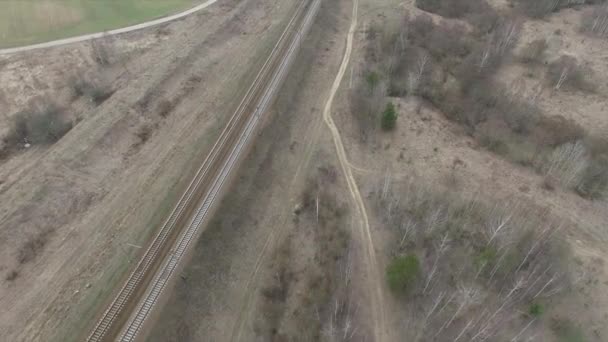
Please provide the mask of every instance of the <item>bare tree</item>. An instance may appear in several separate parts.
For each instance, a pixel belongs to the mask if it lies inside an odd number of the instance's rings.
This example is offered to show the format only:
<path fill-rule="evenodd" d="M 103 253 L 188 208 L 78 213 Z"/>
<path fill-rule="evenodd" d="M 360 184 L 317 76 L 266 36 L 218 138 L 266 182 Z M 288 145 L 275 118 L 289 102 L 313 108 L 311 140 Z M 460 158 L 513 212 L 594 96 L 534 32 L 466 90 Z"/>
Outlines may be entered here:
<path fill-rule="evenodd" d="M 102 37 L 96 39 L 90 40 L 91 49 L 91 53 L 93 58 L 99 65 L 104 66 L 108 66 L 110 63 L 112 46 L 113 42 L 112 40 L 112 36 L 108 35 L 104 33 Z"/>
<path fill-rule="evenodd" d="M 460 314 L 468 308 L 469 306 L 479 304 L 483 298 L 481 293 L 476 287 L 470 286 L 464 286 L 460 285 L 458 289 L 458 296 L 459 306 L 449 319 L 444 323 L 434 336 L 437 337 L 442 333 L 444 329 L 448 328 L 458 316 Z"/>
<path fill-rule="evenodd" d="M 424 75 L 427 70 L 427 66 L 429 62 L 430 57 L 428 53 L 423 51 L 419 54 L 414 70 L 409 74 L 408 81 L 408 86 L 410 94 L 418 94 L 419 89 Z"/>
<path fill-rule="evenodd" d="M 435 260 L 435 261 L 427 279 L 425 286 L 423 290 L 423 294 L 426 294 L 426 292 L 437 270 L 439 260 L 446 250 L 447 250 L 449 241 L 448 238 L 449 233 L 446 232 L 439 245 L 437 248 L 437 254 Z"/>
<path fill-rule="evenodd" d="M 550 156 L 545 168 L 545 174 L 559 180 L 562 185 L 567 188 L 572 188 L 579 185 L 589 165 L 590 161 L 585 145 L 582 141 L 580 141 L 566 143 L 557 147 Z"/>
<path fill-rule="evenodd" d="M 497 213 L 498 209 L 496 205 L 490 215 L 490 221 L 486 224 L 487 234 L 489 236 L 488 241 L 486 245 L 489 246 L 496 238 L 502 234 L 503 234 L 507 231 L 513 215 L 512 213 L 502 213 L 498 212 Z"/>
<path fill-rule="evenodd" d="M 597 36 L 604 37 L 608 35 L 608 5 L 604 5 L 604 6 L 592 8 L 587 9 L 581 18 L 581 27 L 582 31 L 590 33 Z"/>

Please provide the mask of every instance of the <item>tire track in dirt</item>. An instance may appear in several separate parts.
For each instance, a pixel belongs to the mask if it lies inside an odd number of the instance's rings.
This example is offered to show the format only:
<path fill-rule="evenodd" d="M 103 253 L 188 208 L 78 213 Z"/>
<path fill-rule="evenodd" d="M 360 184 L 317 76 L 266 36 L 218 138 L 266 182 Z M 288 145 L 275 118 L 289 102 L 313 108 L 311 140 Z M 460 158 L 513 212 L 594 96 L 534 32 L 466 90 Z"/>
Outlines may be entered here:
<path fill-rule="evenodd" d="M 359 0 L 354 0 L 350 27 L 347 38 L 347 42 L 342 63 L 335 79 L 327 102 L 323 112 L 323 118 L 327 126 L 331 132 L 339 161 L 348 185 L 349 191 L 355 203 L 359 219 L 360 234 L 363 240 L 363 244 L 365 249 L 365 266 L 367 269 L 367 278 L 369 289 L 371 293 L 371 310 L 373 323 L 374 337 L 374 341 L 382 341 L 386 340 L 385 317 L 383 301 L 384 299 L 383 289 L 380 278 L 382 279 L 379 270 L 370 229 L 369 221 L 364 203 L 347 157 L 340 133 L 332 118 L 331 113 L 332 104 L 347 69 L 352 51 L 354 36 L 357 26 Z"/>

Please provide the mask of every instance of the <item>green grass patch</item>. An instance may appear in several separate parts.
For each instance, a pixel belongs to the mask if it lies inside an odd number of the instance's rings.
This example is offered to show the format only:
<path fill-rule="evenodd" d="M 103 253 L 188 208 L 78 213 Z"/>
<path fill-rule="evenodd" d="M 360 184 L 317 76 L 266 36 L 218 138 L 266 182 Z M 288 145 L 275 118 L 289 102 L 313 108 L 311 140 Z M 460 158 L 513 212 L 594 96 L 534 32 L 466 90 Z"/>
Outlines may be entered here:
<path fill-rule="evenodd" d="M 541 317 L 544 312 L 545 311 L 543 306 L 541 304 L 537 303 L 531 303 L 529 307 L 528 312 L 531 316 L 536 317 Z"/>
<path fill-rule="evenodd" d="M 477 268 L 480 269 L 492 264 L 496 261 L 497 257 L 497 251 L 492 247 L 486 247 L 476 256 L 475 261 L 474 261 Z"/>
<path fill-rule="evenodd" d="M 587 341 L 581 328 L 577 327 L 574 323 L 568 320 L 564 319 L 555 319 L 552 323 L 552 328 L 555 333 L 557 337 L 559 342 L 585 342 Z"/>
<path fill-rule="evenodd" d="M 418 257 L 415 255 L 408 255 L 406 256 L 398 256 L 391 261 L 386 270 L 386 275 L 389 286 L 395 293 L 406 293 L 412 286 L 420 274 L 420 263 Z"/>
<path fill-rule="evenodd" d="M 204 0 L 107 0 L 101 1 L 89 0 L 7 0 L 2 2 L 2 9 L 0 13 L 0 48 L 12 47 L 38 43 L 90 33 L 105 31 L 132 25 L 179 12 L 202 2 Z"/>
<path fill-rule="evenodd" d="M 386 106 L 381 118 L 381 126 L 384 131 L 387 131 L 394 130 L 396 126 L 397 116 L 397 114 L 395 108 L 393 104 L 389 102 Z"/>

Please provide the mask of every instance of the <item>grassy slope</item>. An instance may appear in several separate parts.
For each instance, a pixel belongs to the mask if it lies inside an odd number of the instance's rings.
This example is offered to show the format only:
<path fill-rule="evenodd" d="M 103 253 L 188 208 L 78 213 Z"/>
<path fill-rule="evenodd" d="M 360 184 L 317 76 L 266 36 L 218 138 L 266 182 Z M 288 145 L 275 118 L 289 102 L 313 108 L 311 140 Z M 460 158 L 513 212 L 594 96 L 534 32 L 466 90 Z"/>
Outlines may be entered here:
<path fill-rule="evenodd" d="M 4 0 L 0 12 L 0 48 L 31 44 L 88 33 L 103 31 L 131 25 L 178 12 L 201 2 L 201 0 L 43 0 Z"/>

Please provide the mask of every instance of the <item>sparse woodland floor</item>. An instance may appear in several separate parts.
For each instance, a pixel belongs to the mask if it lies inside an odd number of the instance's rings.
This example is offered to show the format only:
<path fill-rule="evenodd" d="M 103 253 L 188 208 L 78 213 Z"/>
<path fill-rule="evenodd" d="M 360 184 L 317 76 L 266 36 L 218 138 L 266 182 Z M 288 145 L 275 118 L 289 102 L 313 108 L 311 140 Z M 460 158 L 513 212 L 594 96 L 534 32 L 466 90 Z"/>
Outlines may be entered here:
<path fill-rule="evenodd" d="M 603 198 L 590 199 L 558 182 L 549 186 L 545 169 L 534 164 L 542 162 L 529 156 L 526 163 L 513 157 L 515 148 L 501 154 L 489 148 L 461 122 L 456 122 L 421 96 L 370 94 L 377 107 L 363 128 L 352 101 L 359 84 L 368 82 L 369 71 L 387 72 L 369 59 L 371 29 L 383 40 L 383 25 L 402 24 L 404 12 L 412 19 L 423 14 L 412 1 L 362 1 L 351 59 L 330 112 L 345 149 L 346 170 L 339 164 L 333 139 L 319 121 L 326 95 L 344 54 L 351 2 L 344 0 L 324 9 L 326 13 L 341 13 L 330 20 L 336 24 L 330 27 L 322 14 L 317 27 L 331 34 L 320 40 L 311 39 L 312 56 L 306 48 L 298 67 L 307 70 L 307 78 L 296 72 L 280 98 L 294 100 L 288 108 L 280 102 L 253 155 L 238 186 L 239 192 L 227 199 L 207 237 L 202 238 L 196 255 L 162 316 L 162 323 L 150 339 L 167 340 L 178 336 L 200 341 L 212 336 L 214 340 L 331 341 L 603 341 L 606 337 L 606 249 L 606 202 Z M 576 138 L 602 135 L 605 118 L 599 110 L 582 118 L 556 104 L 588 96 L 600 102 L 585 102 L 588 107 L 601 106 L 603 87 L 600 83 L 593 95 L 571 90 L 557 90 L 545 83 L 544 69 L 531 86 L 517 78 L 512 70 L 543 69 L 520 62 L 517 54 L 534 39 L 527 36 L 531 27 L 555 26 L 561 16 L 572 16 L 573 9 L 565 9 L 542 20 L 525 19 L 511 56 L 503 62 L 492 80 L 526 99 L 535 98 L 540 113 L 572 119 Z M 361 237 L 361 214 L 344 177 L 351 172 L 369 220 L 370 240 Z M 388 101 L 394 102 L 398 115 L 396 131 L 387 133 L 380 131 L 380 113 Z M 371 241 L 376 259 L 370 264 L 365 245 Z M 551 137 L 562 143 L 569 138 L 558 133 Z M 554 121 L 538 120 L 539 130 Z M 288 127 L 290 132 L 276 135 L 278 127 Z M 562 32 L 563 41 L 592 38 L 570 38 Z M 375 283 L 382 293 L 375 301 Z M 541 152 L 552 156 L 549 144 Z M 597 124 L 588 124 L 592 114 Z M 254 205 L 246 196 L 256 196 Z M 540 84 L 544 92 L 535 94 Z M 214 263 L 219 254 L 223 262 Z M 559 48 L 551 53 L 561 55 Z"/>
<path fill-rule="evenodd" d="M 526 6 L 526 0 L 454 0 L 453 4 L 476 4 L 466 15 L 440 6 L 419 9 L 414 0 L 359 0 L 352 50 L 334 99 L 324 118 L 324 109 L 345 54 L 354 0 L 324 1 L 321 12 L 297 62 L 238 177 L 200 241 L 147 339 L 156 341 L 608 341 L 608 249 L 608 215 L 604 178 L 608 119 L 604 110 L 608 89 L 604 82 L 606 39 L 579 29 L 591 6 L 563 8 L 538 19 L 515 13 Z M 149 92 L 143 85 L 136 105 L 155 107 L 162 118 L 177 103 L 178 111 L 196 107 L 198 83 L 222 79 L 221 74 L 206 74 L 228 55 L 212 53 L 215 62 L 204 63 L 193 56 L 204 50 L 213 51 L 221 38 L 211 36 L 185 59 L 200 67 L 200 79 L 168 76 Z M 245 0 L 237 6 L 252 22 L 229 21 L 218 34 L 254 44 L 241 33 L 267 32 L 264 24 L 253 25 L 273 9 L 282 13 L 278 2 L 268 1 L 260 8 Z M 148 137 L 159 144 L 177 136 L 155 126 L 149 134 L 139 128 L 147 119 L 120 126 L 146 149 Z M 45 266 L 38 255 L 12 279 L 7 265 L 3 302 L 32 272 Z M 13 113 L 35 93 L 11 81 L 11 92 L 30 95 L 5 101 Z M 393 103 L 397 117 L 395 130 L 382 131 L 381 118 L 388 102 Z M 8 149 L 12 170 L 34 153 Z M 85 284 L 96 279 L 88 277 L 63 291 L 90 291 Z M 138 158 L 126 148 L 116 152 L 116 158 Z M 151 95 L 165 91 L 174 95 L 164 102 Z M 3 326 L 0 336 L 17 336 L 15 331 Z M 84 98 L 97 94 L 84 84 Z M 92 106 L 91 102 L 81 99 L 74 106 Z M 105 141 L 109 144 L 117 133 L 113 128 Z M 16 251 L 9 251 L 5 259 L 13 261 Z M 154 194 L 161 196 L 163 187 L 157 185 Z M 191 67 L 177 67 L 185 76 Z M 217 10 L 231 13 L 229 4 Z M 88 179 L 98 179 L 92 169 Z"/>
<path fill-rule="evenodd" d="M 453 119 L 454 112 L 442 112 L 442 107 L 460 106 L 445 95 L 434 99 L 437 83 L 454 84 L 452 73 L 458 78 L 458 61 L 441 58 L 441 49 L 458 49 L 458 44 L 450 45 L 457 37 L 428 35 L 422 43 L 416 43 L 417 17 L 431 18 L 436 25 L 473 25 L 465 20 L 445 18 L 416 9 L 414 1 L 387 1 L 383 4 L 363 1 L 360 33 L 353 65 L 353 82 L 343 86 L 342 106 L 337 108 L 351 162 L 366 200 L 382 267 L 404 256 L 415 255 L 419 261 L 418 277 L 402 295 L 392 288 L 387 303 L 393 337 L 415 340 L 580 341 L 603 341 L 607 337 L 605 244 L 607 219 L 605 198 L 588 199 L 559 183 L 550 188 L 537 154 L 523 162 L 510 153 L 488 147 L 478 135 L 484 128 Z M 492 81 L 538 106 L 542 116 L 568 118 L 581 136 L 605 137 L 604 86 L 594 75 L 601 75 L 603 55 L 598 48 L 606 41 L 581 33 L 578 28 L 584 9 L 562 9 L 542 20 L 517 17 L 521 30 L 514 39 L 513 54 L 502 61 Z M 574 55 L 579 63 L 595 71 L 584 74 L 598 87 L 592 92 L 560 88 L 546 79 L 545 68 L 564 54 Z M 538 66 L 520 60 L 531 41 L 546 37 L 549 46 Z M 380 130 L 380 114 L 388 101 L 394 102 L 398 113 L 397 129 L 386 134 Z M 525 234 L 525 240 L 544 241 L 532 246 L 518 243 L 516 234 Z M 499 101 L 486 104 L 488 113 L 501 110 Z M 411 95 L 413 79 L 420 84 L 419 93 Z M 521 260 L 513 269 L 504 261 L 510 258 Z M 567 132 L 561 130 L 556 139 L 567 139 Z M 452 28 L 459 35 L 472 29 Z M 373 108 L 371 118 L 366 112 L 360 108 Z M 396 34 L 396 46 L 390 44 L 392 34 Z M 361 95 L 367 93 L 368 101 L 360 101 Z M 584 104 L 585 111 L 572 101 Z M 499 280 L 495 277 L 501 272 L 506 272 Z M 492 228 L 502 227 L 497 235 Z M 490 2 L 503 10 L 512 10 Z M 479 110 L 465 107 L 470 113 Z"/>
<path fill-rule="evenodd" d="M 371 340 L 466 341 L 602 341 L 606 333 L 605 295 L 606 279 L 605 252 L 601 244 L 606 240 L 605 201 L 584 199 L 574 191 L 561 187 L 547 188 L 544 174 L 530 165 L 516 163 L 487 149 L 461 124 L 452 121 L 428 102 L 415 96 L 378 97 L 379 110 L 370 117 L 364 130 L 353 116 L 352 95 L 360 82 L 368 82 L 370 31 L 378 28 L 377 36 L 382 38 L 383 24 L 399 23 L 406 10 L 413 17 L 423 14 L 411 1 L 361 1 L 353 53 L 331 112 L 345 148 L 347 163 L 364 201 L 376 257 L 372 274 L 366 264 L 365 240 L 358 233 L 361 215 L 349 192 L 333 143 L 324 127 L 319 127 L 320 108 L 325 100 L 309 94 L 328 94 L 332 76 L 338 73 L 339 57 L 344 53 L 350 2 L 339 2 L 342 20 L 335 20 L 338 31 L 325 28 L 325 18 L 318 19 L 325 31 L 336 32 L 329 47 L 318 41 L 314 58 L 305 53 L 301 60 L 315 60 L 313 65 L 297 64 L 311 74 L 298 85 L 298 95 L 285 95 L 296 88 L 287 87 L 281 98 L 298 98 L 287 112 L 278 107 L 270 124 L 260 135 L 260 146 L 283 140 L 267 133 L 280 127 L 307 127 L 290 134 L 291 143 L 257 151 L 245 170 L 258 169 L 259 176 L 248 172 L 237 188 L 257 197 L 255 206 L 249 200 L 227 200 L 212 231 L 213 239 L 202 238 L 198 250 L 208 252 L 194 258 L 187 271 L 187 280 L 179 286 L 163 316 L 163 322 L 151 339 L 161 341 L 185 330 L 194 341 L 210 335 L 219 340 L 367 341 Z M 385 273 L 395 259 L 415 255 L 418 261 L 418 275 L 403 293 L 389 284 Z M 388 100 L 394 103 L 398 112 L 397 130 L 388 134 L 380 131 L 379 114 Z M 532 25 L 551 24 L 561 15 L 573 15 L 565 9 L 544 21 L 525 21 L 515 51 L 529 43 L 526 33 Z M 511 68 L 522 67 L 515 57 L 502 64 L 495 81 L 513 87 Z M 197 279 L 207 279 L 213 258 L 221 252 L 225 262 L 209 286 L 199 287 Z M 548 102 L 575 96 L 571 91 L 557 92 L 546 86 L 547 97 L 536 98 L 544 114 Z M 558 114 L 578 122 L 590 134 L 597 135 L 605 119 L 598 113 L 598 125 L 589 126 L 574 113 Z M 373 310 L 374 285 L 369 276 L 381 277 L 381 310 Z M 380 335 L 375 331 L 378 315 L 386 317 Z M 234 322 L 227 331 L 216 326 L 226 320 Z M 331 235 L 319 240 L 328 227 L 342 238 Z M 272 169 L 272 188 L 263 180 Z M 299 160 L 293 172 L 294 164 L 280 162 L 285 158 Z M 335 262 L 326 260 L 328 247 Z M 254 269 L 249 275 L 238 268 Z M 275 204 L 288 198 L 290 204 Z M 332 57 L 328 66 L 325 51 Z M 206 323 L 194 329 L 198 320 Z M 539 75 L 535 86 L 545 79 Z M 223 235 L 232 227 L 234 234 Z"/>

